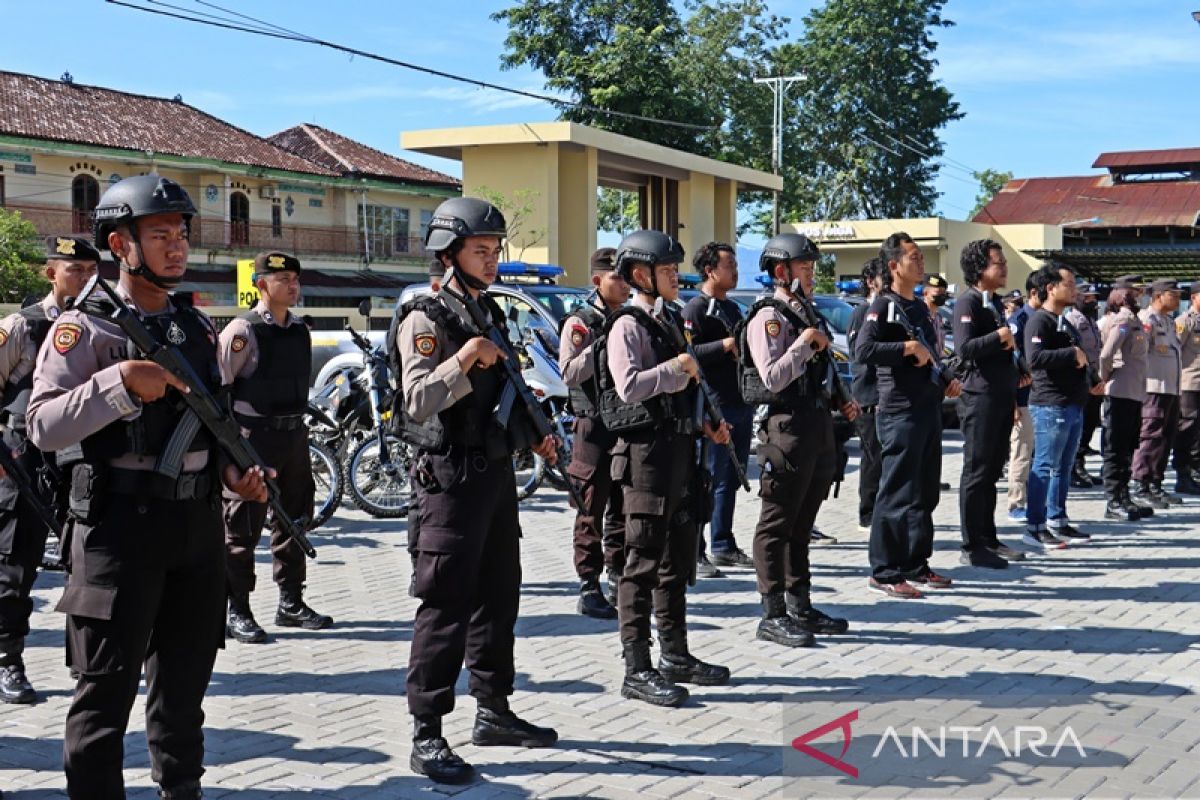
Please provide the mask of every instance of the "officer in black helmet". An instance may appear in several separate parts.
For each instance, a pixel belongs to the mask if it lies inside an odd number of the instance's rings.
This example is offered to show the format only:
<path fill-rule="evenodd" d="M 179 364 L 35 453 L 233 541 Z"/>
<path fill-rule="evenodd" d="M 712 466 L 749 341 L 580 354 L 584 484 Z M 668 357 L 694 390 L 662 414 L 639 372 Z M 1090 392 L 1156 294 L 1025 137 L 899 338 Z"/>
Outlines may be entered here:
<path fill-rule="evenodd" d="M 727 668 L 702 662 L 688 652 L 685 589 L 697 561 L 698 504 L 688 502 L 697 468 L 697 396 L 694 381 L 699 374 L 698 365 L 684 350 L 683 320 L 672 304 L 678 296 L 678 265 L 683 259 L 683 248 L 671 237 L 658 231 L 640 230 L 625 236 L 616 251 L 616 269 L 637 293 L 630 305 L 612 314 L 605 326 L 605 346 L 596 350 L 600 413 L 607 428 L 619 436 L 613 451 L 612 478 L 623 486 L 626 527 L 624 568 L 618 586 L 618 620 L 625 665 L 622 696 L 662 706 L 679 706 L 688 699 L 688 690 L 675 684 L 723 685 L 730 678 Z M 657 670 L 652 664 L 650 653 L 650 612 L 654 608 L 662 651 Z M 721 445 L 731 440 L 728 424 L 715 431 L 705 423 L 703 431 Z"/>
<path fill-rule="evenodd" d="M 30 438 L 42 451 L 54 451 L 70 490 L 68 523 L 70 579 L 56 609 L 67 614 L 67 663 L 79 677 L 64 729 L 64 757 L 70 798 L 123 798 L 123 738 L 145 664 L 147 733 L 152 775 L 164 798 L 199 798 L 203 766 L 202 701 L 222 639 L 225 598 L 224 552 L 219 491 L 222 482 L 245 500 L 266 500 L 264 477 L 257 467 L 241 474 L 233 464 L 225 465 L 211 435 L 188 427 L 179 394 L 185 385 L 160 365 L 131 353 L 127 337 L 116 323 L 73 309 L 59 315 L 38 358 L 28 412 Z M 168 295 L 187 271 L 189 221 L 196 212 L 186 192 L 172 180 L 152 174 L 122 180 L 104 192 L 95 211 L 97 243 L 118 257 L 121 273 L 116 292 L 164 345 L 175 346 L 213 392 L 222 386 L 216 352 L 216 331 L 206 316 Z"/>
<path fill-rule="evenodd" d="M 476 198 L 454 198 L 439 205 L 429 225 L 425 246 L 447 267 L 440 290 L 404 309 L 395 341 L 402 373 L 398 433 L 418 450 L 413 469 L 415 505 L 410 514 L 421 530 L 416 546 L 413 592 L 421 601 L 415 616 L 407 680 L 407 699 L 415 723 L 410 768 L 439 782 L 460 783 L 471 780 L 475 771 L 452 751 L 442 735 L 441 718 L 454 709 L 454 687 L 465 659 L 470 674 L 469 691 L 479 704 L 471 741 L 476 745 L 547 747 L 557 742 L 557 732 L 522 721 L 508 708 L 515 675 L 513 648 L 521 577 L 518 510 L 511 456 L 515 449 L 528 445 L 553 463 L 556 445 L 551 436 L 535 443 L 523 411 L 514 410 L 506 431 L 494 418 L 506 378 L 496 363 L 505 354 L 474 325 L 460 297 L 472 296 L 505 332 L 504 315 L 484 291 L 496 279 L 506 223 L 498 208 Z"/>
<path fill-rule="evenodd" d="M 43 299 L 0 321 L 0 385 L 3 389 L 0 412 L 4 445 L 15 454 L 31 477 L 51 468 L 41 452 L 28 442 L 25 414 L 33 384 L 33 370 L 39 349 L 68 298 L 79 294 L 87 280 L 96 272 L 100 256 L 88 240 L 75 236 L 51 236 L 46 240 L 47 256 L 45 274 L 51 284 L 51 292 Z M 12 477 L 0 478 L 0 701 L 11 703 L 35 703 L 36 694 L 25 673 L 22 655 L 32 609 L 30 594 L 44 552 L 48 530 L 41 517 L 20 493 Z M 42 492 L 41 501 L 53 506 L 52 492 Z"/>
<path fill-rule="evenodd" d="M 253 308 L 227 324 L 219 336 L 219 356 L 224 379 L 232 384 L 233 410 L 256 452 L 277 471 L 282 505 L 293 520 L 311 516 L 315 487 L 304 419 L 311 373 L 311 334 L 301 319 L 290 310 L 300 301 L 301 262 L 288 252 L 261 252 L 254 260 L 254 277 L 260 298 Z M 243 643 L 264 643 L 268 638 L 251 613 L 250 595 L 255 586 L 254 555 L 268 513 L 266 504 L 248 503 L 226 491 L 225 512 L 229 608 L 226 634 Z M 302 599 L 307 570 L 305 553 L 277 522 L 270 533 L 274 580 L 280 589 L 275 625 L 317 630 L 332 626 L 333 618 L 316 612 Z"/>
<path fill-rule="evenodd" d="M 818 316 L 809 299 L 813 290 L 818 247 L 803 234 L 787 233 L 774 236 L 765 243 L 759 265 L 775 283 L 775 294 L 756 303 L 748 314 L 742 345 L 741 389 L 746 402 L 766 405 L 767 415 L 759 436 L 758 459 L 763 466 L 761 511 L 753 542 L 754 564 L 764 612 L 756 638 L 792 647 L 813 646 L 813 634 L 842 634 L 848 630 L 847 620 L 831 617 L 812 606 L 809 542 L 813 523 L 833 481 L 838 459 L 831 412 L 838 409 L 852 423 L 860 410 L 853 400 L 830 384 L 828 349 L 832 344 L 818 325 Z"/>

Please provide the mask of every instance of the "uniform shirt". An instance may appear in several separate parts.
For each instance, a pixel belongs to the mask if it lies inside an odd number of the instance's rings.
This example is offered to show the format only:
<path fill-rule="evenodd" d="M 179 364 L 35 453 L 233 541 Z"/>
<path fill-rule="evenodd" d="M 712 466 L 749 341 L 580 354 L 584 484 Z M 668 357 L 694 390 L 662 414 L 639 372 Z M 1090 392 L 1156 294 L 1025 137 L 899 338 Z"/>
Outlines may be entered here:
<path fill-rule="evenodd" d="M 1106 381 L 1105 392 L 1107 396 L 1128 399 L 1143 402 L 1146 395 L 1146 374 L 1149 339 L 1136 315 L 1129 308 L 1121 308 L 1118 313 L 1106 316 L 1110 320 L 1104 327 L 1105 332 L 1099 359 L 1099 370 L 1101 378 Z"/>
<path fill-rule="evenodd" d="M 29 321 L 19 313 L 14 313 L 0 321 L 0 386 L 14 385 L 33 372 L 38 352 L 38 346 L 29 335 Z M 55 320 L 61 312 L 51 291 L 39 304 L 48 320 Z"/>
<path fill-rule="evenodd" d="M 1007 324 L 1013 333 L 1014 339 L 1019 355 L 1026 358 L 1026 364 L 1028 360 L 1025 345 L 1025 327 L 1034 310 L 1025 303 L 1008 317 Z M 1018 407 L 1028 407 L 1032 389 L 1032 385 L 1018 388 L 1016 398 Z"/>
<path fill-rule="evenodd" d="M 804 375 L 807 365 L 816 353 L 810 344 L 799 341 L 802 330 L 798 330 L 784 315 L 774 308 L 764 307 L 747 324 L 746 335 L 749 352 L 762 381 L 768 390 L 777 394 Z M 803 317 L 805 313 L 801 302 L 781 287 L 776 287 L 773 296 Z"/>
<path fill-rule="evenodd" d="M 1186 391 L 1200 391 L 1200 312 L 1190 308 L 1186 313 L 1179 316 L 1176 321 L 1176 330 L 1180 343 L 1182 371 L 1181 378 L 1181 390 Z"/>
<path fill-rule="evenodd" d="M 725 406 L 743 405 L 737 372 L 736 353 L 724 350 L 722 340 L 733 336 L 734 329 L 743 316 L 741 306 L 731 299 L 718 300 L 702 293 L 687 302 L 682 313 L 685 324 L 690 323 L 693 347 L 707 382 L 717 394 L 720 405 Z"/>
<path fill-rule="evenodd" d="M 582 386 L 594 377 L 594 366 L 592 356 L 592 346 L 595 338 L 592 331 L 579 315 L 570 315 L 563 325 L 559 351 L 559 366 L 564 383 L 569 387 L 574 388 Z"/>
<path fill-rule="evenodd" d="M 932 328 L 935 334 L 934 338 L 930 340 L 936 344 L 938 350 L 937 354 L 940 358 L 945 350 L 945 330 L 939 310 L 947 306 L 936 306 L 930 307 L 928 303 L 924 303 L 931 320 Z"/>
<path fill-rule="evenodd" d="M 1075 346 L 1068 330 L 1059 330 L 1060 317 L 1043 308 L 1036 311 L 1030 318 L 1025 327 L 1026 356 L 1033 375 L 1032 390 L 1029 401 L 1031 405 L 1050 406 L 1085 405 L 1088 395 L 1087 370 L 1077 366 Z"/>
<path fill-rule="evenodd" d="M 1098 324 L 1075 307 L 1070 307 L 1065 314 L 1067 321 L 1071 323 L 1079 334 L 1080 343 L 1079 345 L 1084 352 L 1090 365 L 1094 368 L 1098 367 L 1100 350 L 1102 345 L 1102 337 L 1098 327 Z"/>
<path fill-rule="evenodd" d="M 219 336 L 218 356 L 222 379 L 225 384 L 231 384 L 238 378 L 249 378 L 255 371 L 258 364 L 258 347 L 253 324 L 245 319 L 238 317 L 228 323 Z M 233 404 L 234 412 L 243 416 L 256 417 L 260 416 L 249 402 L 236 399 Z M 278 324 L 265 304 L 261 300 L 250 310 L 269 324 Z M 300 317 L 290 312 L 287 321 L 282 327 L 305 324 Z M 311 365 L 302 365 L 302 369 L 309 369 Z"/>
<path fill-rule="evenodd" d="M 33 388 L 27 414 L 27 423 L 31 441 L 41 451 L 57 451 L 76 444 L 118 420 L 131 421 L 141 415 L 142 403 L 125 388 L 119 369 L 122 361 L 128 360 L 127 337 L 116 323 L 91 316 L 77 310 L 69 310 L 60 314 L 40 350 L 34 373 Z M 154 469 L 156 457 L 126 454 L 110 461 L 111 466 L 140 470 Z M 186 452 L 182 463 L 184 472 L 198 471 L 208 463 L 209 453 L 203 452 Z M 118 284 L 114 290 L 128 306 L 144 318 L 168 313 L 171 309 L 149 313 L 138 308 L 123 285 Z M 216 331 L 208 317 L 197 311 L 210 333 L 215 355 Z"/>
<path fill-rule="evenodd" d="M 890 308 L 894 302 L 898 314 L 904 314 L 913 328 L 922 330 L 926 341 L 936 341 L 933 321 L 922 299 L 906 300 L 892 294 L 878 296 L 871 304 L 859 333 L 855 358 L 865 364 L 876 366 L 879 395 L 878 414 L 894 413 L 939 403 L 943 393 L 940 384 L 934 382 L 930 366 L 917 367 L 913 359 L 904 355 L 905 343 L 908 338 L 903 326 L 897 322 L 888 322 Z M 941 354 L 931 354 L 936 358 Z"/>
<path fill-rule="evenodd" d="M 1179 395 L 1181 370 L 1180 347 L 1173 321 L 1167 315 L 1155 313 L 1151 308 L 1147 307 L 1140 312 L 1139 316 L 1150 339 L 1150 347 L 1147 359 L 1147 392 L 1159 394 Z"/>
<path fill-rule="evenodd" d="M 455 356 L 460 347 L 420 309 L 415 309 L 406 316 L 399 329 L 396 339 L 396 345 L 403 369 L 402 386 L 406 412 L 418 422 L 424 422 L 440 412 L 448 409 L 472 391 L 470 379 Z M 440 290 L 436 297 L 459 316 L 461 322 L 468 331 L 479 333 L 459 304 Z"/>
<path fill-rule="evenodd" d="M 614 388 L 624 403 L 639 403 L 657 395 L 676 393 L 685 389 L 691 379 L 675 358 L 659 363 L 653 349 L 651 335 L 640 322 L 631 315 L 625 315 L 616 320 L 609 334 L 607 348 L 607 364 L 614 381 Z M 649 302 L 640 291 L 632 300 L 632 304 L 649 313 L 664 324 L 672 324 L 666 316 L 667 310 L 654 315 L 654 303 Z"/>
<path fill-rule="evenodd" d="M 847 343 L 851 359 L 852 378 L 851 391 L 853 398 L 864 409 L 876 406 L 880 400 L 875 366 L 861 363 L 855 355 L 857 337 L 870 307 L 873 297 L 864 302 L 856 305 L 851 315 L 847 335 Z"/>
<path fill-rule="evenodd" d="M 990 308 L 985 307 L 982 292 L 973 286 L 960 297 L 953 310 L 953 325 L 956 354 L 973 365 L 963 383 L 963 391 L 975 393 L 987 393 L 1004 397 L 1014 397 L 1017 389 L 1018 376 L 1013 350 L 1005 349 L 998 332 L 1002 324 L 1003 312 L 999 299 L 993 292 L 989 298 Z"/>

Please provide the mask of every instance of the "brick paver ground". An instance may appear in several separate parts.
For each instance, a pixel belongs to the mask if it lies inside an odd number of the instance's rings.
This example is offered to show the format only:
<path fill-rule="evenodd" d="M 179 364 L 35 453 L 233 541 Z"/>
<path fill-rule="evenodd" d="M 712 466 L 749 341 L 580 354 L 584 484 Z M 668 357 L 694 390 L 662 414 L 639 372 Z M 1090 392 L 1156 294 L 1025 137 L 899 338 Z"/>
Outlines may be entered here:
<path fill-rule="evenodd" d="M 697 655 L 730 666 L 734 680 L 728 687 L 696 688 L 684 709 L 663 710 L 619 698 L 621 667 L 615 625 L 575 614 L 576 588 L 569 547 L 571 518 L 562 493 L 543 489 L 522 506 L 524 582 L 517 645 L 518 689 L 512 704 L 527 719 L 557 728 L 561 741 L 555 749 L 474 748 L 468 741 L 475 703 L 466 696 L 446 722 L 447 738 L 483 775 L 469 788 L 435 787 L 407 770 L 410 730 L 403 693 L 414 603 L 406 594 L 410 571 L 403 525 L 343 510 L 317 537 L 308 597 L 316 608 L 337 618 L 336 628 L 314 632 L 273 629 L 274 590 L 265 549 L 259 555 L 255 612 L 273 637 L 266 646 L 231 645 L 219 655 L 208 698 L 206 798 L 388 798 L 451 795 L 462 797 L 757 798 L 825 793 L 879 796 L 923 795 L 934 788 L 928 779 L 872 791 L 852 785 L 810 787 L 782 777 L 783 752 L 797 732 L 783 730 L 784 700 L 904 693 L 947 699 L 994 696 L 998 706 L 1039 708 L 1039 696 L 1077 696 L 1080 704 L 1062 709 L 1063 719 L 1116 727 L 1113 742 L 1096 769 L 1064 770 L 1059 783 L 1035 796 L 1200 796 L 1194 687 L 1200 680 L 1196 606 L 1200 598 L 1200 502 L 1194 499 L 1139 526 L 1103 522 L 1100 490 L 1071 493 L 1072 516 L 1095 537 L 1089 544 L 1042 556 L 1000 574 L 958 566 L 957 493 L 942 493 L 933 567 L 955 578 L 955 587 L 920 601 L 893 601 L 866 589 L 866 534 L 856 531 L 856 457 L 840 498 L 826 503 L 818 523 L 841 542 L 812 551 L 817 604 L 852 621 L 851 634 L 797 651 L 753 640 L 759 607 L 751 571 L 728 569 L 725 579 L 703 580 L 689 593 L 691 643 Z M 27 663 L 43 699 L 33 707 L 0 706 L 0 784 L 7 800 L 61 797 L 62 727 L 72 685 L 62 663 L 63 617 L 50 611 L 61 592 L 61 575 L 40 578 Z M 146 800 L 155 796 L 149 773 L 139 699 L 126 743 L 129 795 Z M 1003 764 L 964 764 L 955 777 L 958 795 L 985 796 Z M 759 499 L 743 494 L 739 500 L 735 535 L 748 550 Z M 957 487 L 962 442 L 950 431 L 946 440 L 945 478 Z M 1115 695 L 1136 695 L 1154 707 L 1138 712 L 1105 699 Z M 1005 519 L 1001 500 L 1002 537 L 1014 542 L 1020 530 Z"/>

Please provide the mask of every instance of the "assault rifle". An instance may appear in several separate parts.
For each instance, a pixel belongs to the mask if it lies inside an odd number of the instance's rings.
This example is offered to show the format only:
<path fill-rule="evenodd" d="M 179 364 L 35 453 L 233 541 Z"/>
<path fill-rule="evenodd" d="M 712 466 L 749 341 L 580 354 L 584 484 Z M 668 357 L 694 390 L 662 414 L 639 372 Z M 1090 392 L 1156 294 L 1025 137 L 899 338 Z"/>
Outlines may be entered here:
<path fill-rule="evenodd" d="M 1027 361 L 1021 351 L 1022 349 L 1018 343 L 1014 342 L 1014 346 L 1012 352 L 1013 361 L 1021 376 L 1027 376 L 1031 374 Z M 1006 324 L 992 303 L 991 295 L 991 291 L 981 291 L 983 306 L 990 312 L 998 327 Z"/>
<path fill-rule="evenodd" d="M 454 269 L 443 278 L 442 290 L 461 304 L 469 315 L 473 323 L 506 357 L 498 360 L 508 380 L 496 410 L 496 420 L 506 430 L 514 402 L 519 399 L 525 409 L 539 441 L 548 436 L 554 437 L 556 444 L 556 464 L 547 466 L 566 487 L 577 508 L 584 509 L 583 499 L 576 485 L 565 472 L 567 453 L 563 442 L 559 441 L 552 425 L 543 410 L 540 403 L 523 378 L 513 346 L 506 336 L 496 325 L 490 313 L 486 311 L 472 295 Z M 461 295 L 449 288 L 450 280 L 456 277 L 462 290 Z"/>
<path fill-rule="evenodd" d="M 918 342 L 929 352 L 931 359 L 929 364 L 931 380 L 944 391 L 953 382 L 954 376 L 944 366 L 941 360 L 941 354 L 936 347 L 930 344 L 919 326 L 914 326 L 905 313 L 900 310 L 895 300 L 891 299 L 889 303 L 887 322 L 898 325 L 902 328 L 909 339 Z"/>
<path fill-rule="evenodd" d="M 55 513 L 43 500 L 35 481 L 21 462 L 19 457 L 15 457 L 6 444 L 0 441 L 0 467 L 14 482 L 21 496 L 26 500 L 49 530 L 61 541 L 63 534 L 62 527 Z"/>
<path fill-rule="evenodd" d="M 137 313 L 132 310 L 100 276 L 91 278 L 72 305 L 89 315 L 116 323 L 143 356 L 168 370 L 191 390 L 180 394 L 188 409 L 179 426 L 194 433 L 202 426 L 207 429 L 241 472 L 257 466 L 262 470 L 268 494 L 268 503 L 275 521 L 309 558 L 315 558 L 317 553 L 306 536 L 306 520 L 293 520 L 284 509 L 278 484 L 267 472 L 267 466 L 247 439 L 242 436 L 241 427 L 226 405 L 217 400 L 176 346 L 160 343 L 147 328 Z M 190 437 L 173 437 L 168 447 L 181 443 L 184 450 L 190 443 Z M 103 293 L 109 302 L 89 300 L 97 288 Z M 177 468 L 180 459 L 169 459 Z"/>
<path fill-rule="evenodd" d="M 822 384 L 836 410 L 852 402 L 852 396 L 839 375 L 831 350 L 833 346 L 834 337 L 826 321 L 801 290 L 795 294 L 804 312 L 805 323 L 821 332 L 829 340 L 829 345 L 814 355 L 813 360 L 823 371 Z"/>

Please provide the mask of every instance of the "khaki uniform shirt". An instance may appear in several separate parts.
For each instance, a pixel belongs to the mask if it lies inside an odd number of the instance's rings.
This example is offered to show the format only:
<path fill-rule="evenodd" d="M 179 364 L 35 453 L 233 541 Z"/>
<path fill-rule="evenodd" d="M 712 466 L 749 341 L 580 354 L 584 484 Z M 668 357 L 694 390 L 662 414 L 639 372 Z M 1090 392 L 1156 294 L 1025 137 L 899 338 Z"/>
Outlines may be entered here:
<path fill-rule="evenodd" d="M 1140 321 L 1129 308 L 1122 308 L 1117 314 L 1105 316 L 1108 322 L 1104 327 L 1104 336 L 1099 359 L 1099 370 L 1101 378 L 1105 381 L 1105 392 L 1107 396 L 1144 401 L 1146 393 L 1146 375 L 1149 338 Z"/>
<path fill-rule="evenodd" d="M 1076 329 L 1079 334 L 1080 346 L 1084 352 L 1091 367 L 1097 368 L 1099 356 L 1102 345 L 1102 340 L 1098 325 L 1076 308 L 1069 308 L 1065 315 L 1067 319 Z"/>
<path fill-rule="evenodd" d="M 236 317 L 221 332 L 218 345 L 218 357 L 223 383 L 232 384 L 235 379 L 250 377 L 255 371 L 258 364 L 258 346 L 251 322 L 240 317 Z M 251 417 L 261 416 L 249 402 L 235 399 L 232 409 L 238 414 Z M 251 310 L 269 324 L 278 324 L 265 304 L 260 300 Z M 287 321 L 282 327 L 305 324 L 300 317 L 289 311 Z M 305 370 L 310 369 L 310 365 L 306 364 L 299 367 Z"/>
<path fill-rule="evenodd" d="M 403 372 L 401 388 L 407 413 L 419 422 L 423 422 L 452 406 L 472 391 L 471 381 L 455 356 L 460 347 L 419 308 L 409 313 L 400 326 L 395 340 Z M 469 331 L 479 333 L 458 303 L 443 292 L 438 292 L 436 297 L 459 316 L 460 320 Z"/>
<path fill-rule="evenodd" d="M 1186 391 L 1200 391 L 1200 312 L 1193 308 L 1176 318 L 1176 332 L 1180 342 L 1182 370 L 1181 377 L 1181 390 Z"/>
<path fill-rule="evenodd" d="M 1141 310 L 1139 316 L 1150 339 L 1147 372 L 1147 392 L 1160 394 L 1179 395 L 1181 366 L 1179 342 L 1173 322 L 1169 317 L 1154 313 L 1151 308 Z"/>
<path fill-rule="evenodd" d="M 607 363 L 618 396 L 626 403 L 638 403 L 660 394 L 676 393 L 685 389 L 691 379 L 675 358 L 659 363 L 653 349 L 651 335 L 632 315 L 625 315 L 614 323 L 608 338 L 607 351 Z M 648 302 L 643 294 L 638 293 L 631 302 L 667 325 L 665 311 L 655 314 L 654 303 Z"/>
<path fill-rule="evenodd" d="M 116 323 L 91 316 L 77 310 L 68 310 L 59 315 L 40 351 L 34 373 L 34 383 L 27 414 L 28 433 L 35 446 L 44 451 L 56 451 L 74 445 L 115 421 L 137 419 L 143 404 L 125 388 L 120 372 L 120 362 L 128 360 L 127 337 Z M 127 454 L 109 462 L 114 466 L 129 469 L 153 469 L 156 457 Z M 201 470 L 208 462 L 209 452 L 188 452 L 183 459 L 183 471 L 189 472 Z M 154 316 L 138 309 L 124 287 L 118 284 L 115 290 L 129 307 L 146 316 Z M 198 312 L 210 330 L 210 337 L 215 349 L 216 331 L 206 316 Z"/>
<path fill-rule="evenodd" d="M 800 342 L 801 330 L 797 330 L 786 317 L 774 308 L 766 307 L 759 311 L 749 322 L 746 329 L 747 342 L 751 357 L 763 383 L 769 391 L 778 394 L 805 373 L 806 366 L 816 353 L 809 344 Z M 775 287 L 774 298 L 785 303 L 799 315 L 803 316 L 804 310 L 800 302 L 782 287 Z"/>
<path fill-rule="evenodd" d="M 579 316 L 573 315 L 567 318 L 563 326 L 559 349 L 559 365 L 564 383 L 569 387 L 580 387 L 593 377 L 594 367 L 592 356 L 592 346 L 595 340 L 592 331 Z"/>
<path fill-rule="evenodd" d="M 39 346 L 28 336 L 29 321 L 19 313 L 14 313 L 0 321 L 0 387 L 17 383 L 34 371 Z M 47 319 L 54 320 L 60 315 L 61 311 L 57 305 L 54 294 L 50 293 L 39 304 L 43 310 Z"/>

